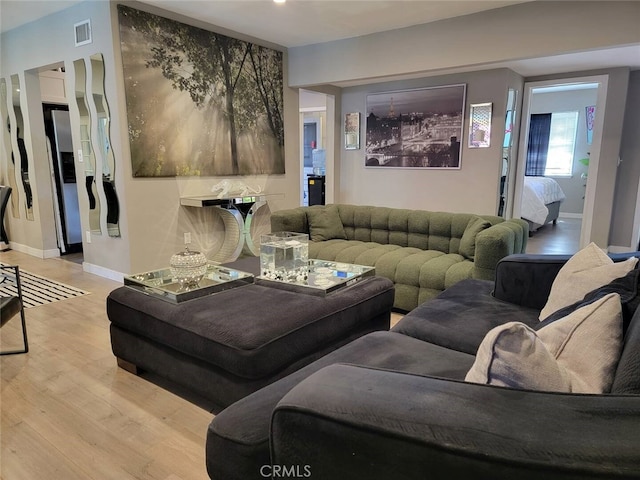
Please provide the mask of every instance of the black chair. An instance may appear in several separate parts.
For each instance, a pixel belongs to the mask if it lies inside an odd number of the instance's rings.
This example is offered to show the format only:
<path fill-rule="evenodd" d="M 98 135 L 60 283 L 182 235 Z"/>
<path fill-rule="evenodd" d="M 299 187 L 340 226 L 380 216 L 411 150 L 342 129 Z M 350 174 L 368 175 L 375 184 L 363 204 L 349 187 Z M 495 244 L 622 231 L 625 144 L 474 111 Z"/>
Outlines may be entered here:
<path fill-rule="evenodd" d="M 12 190 L 12 188 L 8 186 L 0 186 L 0 241 L 4 242 L 8 248 L 9 242 L 8 237 L 4 225 L 4 217 L 7 206 Z"/>
<path fill-rule="evenodd" d="M 19 313 L 21 318 L 22 328 L 22 332 L 24 348 L 18 350 L 4 351 L 0 352 L 0 355 L 5 355 L 27 353 L 29 349 L 28 344 L 26 325 L 20 278 L 19 267 L 16 265 L 0 265 L 0 286 L 9 286 L 12 282 L 15 286 L 16 295 L 9 295 L 6 293 L 0 293 L 0 327 L 2 327 Z"/>

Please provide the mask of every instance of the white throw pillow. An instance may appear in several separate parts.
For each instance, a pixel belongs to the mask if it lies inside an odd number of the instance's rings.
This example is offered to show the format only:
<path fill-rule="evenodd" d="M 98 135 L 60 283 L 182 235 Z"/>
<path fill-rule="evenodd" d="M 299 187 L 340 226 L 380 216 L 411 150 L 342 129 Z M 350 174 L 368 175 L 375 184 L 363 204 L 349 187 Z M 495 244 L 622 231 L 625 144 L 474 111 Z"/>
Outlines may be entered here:
<path fill-rule="evenodd" d="M 492 329 L 485 337 L 478 350 L 475 362 L 464 379 L 469 382 L 535 390 L 598 394 L 610 391 L 616 368 L 622 349 L 622 314 L 619 294 L 612 293 L 597 301 L 576 310 L 572 313 L 536 331 L 520 322 L 510 322 Z"/>
<path fill-rule="evenodd" d="M 593 290 L 601 287 L 616 279 L 624 276 L 634 268 L 638 260 L 635 256 L 621 262 L 615 262 L 600 248 L 594 242 L 590 244 L 572 256 L 560 270 L 553 283 L 547 302 L 539 315 L 539 319 L 543 320 L 556 311 L 583 299 L 586 294 Z"/>

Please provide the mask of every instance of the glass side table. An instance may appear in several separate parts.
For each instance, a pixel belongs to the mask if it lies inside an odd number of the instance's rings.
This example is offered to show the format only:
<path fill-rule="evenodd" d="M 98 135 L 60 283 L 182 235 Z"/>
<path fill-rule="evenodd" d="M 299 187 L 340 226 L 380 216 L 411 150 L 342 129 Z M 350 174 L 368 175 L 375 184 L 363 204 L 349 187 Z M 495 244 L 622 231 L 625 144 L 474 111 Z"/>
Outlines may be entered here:
<path fill-rule="evenodd" d="M 367 277 L 376 275 L 374 267 L 337 262 L 314 259 L 310 259 L 309 264 L 308 273 L 306 277 L 299 278 L 295 281 L 276 280 L 262 276 L 256 277 L 256 283 L 267 286 L 284 289 L 317 296 L 324 296 L 339 289 L 349 286 Z"/>
<path fill-rule="evenodd" d="M 172 276 L 171 269 L 167 268 L 130 275 L 124 277 L 124 285 L 142 292 L 173 303 L 179 303 L 204 296 L 214 294 L 226 290 L 254 283 L 254 276 L 246 272 L 226 268 L 216 264 L 209 263 L 205 274 L 196 286 L 185 287 L 183 281 L 182 285 L 178 279 Z"/>

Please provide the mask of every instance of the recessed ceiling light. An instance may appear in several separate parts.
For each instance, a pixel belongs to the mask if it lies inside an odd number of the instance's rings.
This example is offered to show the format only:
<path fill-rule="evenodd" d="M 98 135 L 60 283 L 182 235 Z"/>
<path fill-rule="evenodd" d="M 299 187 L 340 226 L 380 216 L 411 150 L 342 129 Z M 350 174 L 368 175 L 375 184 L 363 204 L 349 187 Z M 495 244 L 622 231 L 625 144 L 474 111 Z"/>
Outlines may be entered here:
<path fill-rule="evenodd" d="M 272 0 L 275 2 L 273 3 L 279 4 L 283 4 L 287 1 L 285 0 Z"/>

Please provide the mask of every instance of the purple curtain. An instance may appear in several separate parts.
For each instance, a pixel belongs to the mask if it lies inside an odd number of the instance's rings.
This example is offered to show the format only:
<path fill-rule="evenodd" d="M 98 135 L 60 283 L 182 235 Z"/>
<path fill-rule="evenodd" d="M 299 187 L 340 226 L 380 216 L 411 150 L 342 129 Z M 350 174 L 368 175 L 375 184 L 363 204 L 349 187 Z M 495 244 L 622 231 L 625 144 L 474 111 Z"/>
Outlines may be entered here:
<path fill-rule="evenodd" d="M 530 122 L 527 157 L 526 162 L 525 175 L 530 176 L 544 176 L 545 172 L 550 133 L 551 117 L 552 113 L 544 114 L 532 114 L 530 118 Z"/>

